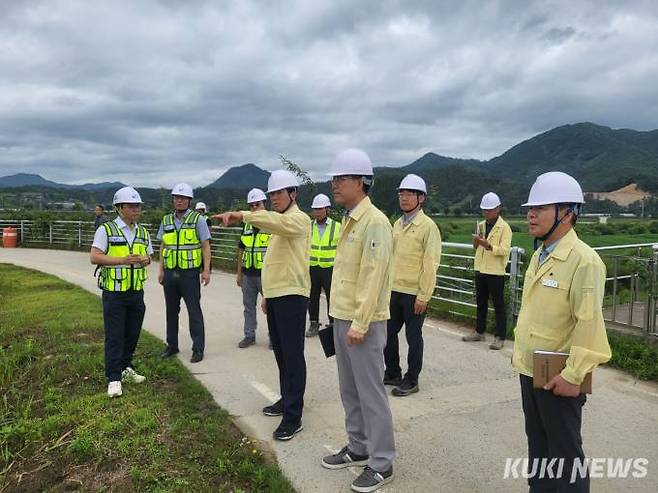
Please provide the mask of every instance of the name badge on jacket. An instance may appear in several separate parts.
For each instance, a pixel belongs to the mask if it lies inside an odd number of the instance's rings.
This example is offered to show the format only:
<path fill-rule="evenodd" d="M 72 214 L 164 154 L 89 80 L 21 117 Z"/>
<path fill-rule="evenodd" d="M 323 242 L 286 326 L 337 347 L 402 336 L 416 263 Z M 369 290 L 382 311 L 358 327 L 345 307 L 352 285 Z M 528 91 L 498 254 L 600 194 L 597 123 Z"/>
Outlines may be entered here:
<path fill-rule="evenodd" d="M 547 287 L 554 288 L 558 288 L 558 281 L 553 279 L 543 279 L 542 281 L 542 285 Z"/>

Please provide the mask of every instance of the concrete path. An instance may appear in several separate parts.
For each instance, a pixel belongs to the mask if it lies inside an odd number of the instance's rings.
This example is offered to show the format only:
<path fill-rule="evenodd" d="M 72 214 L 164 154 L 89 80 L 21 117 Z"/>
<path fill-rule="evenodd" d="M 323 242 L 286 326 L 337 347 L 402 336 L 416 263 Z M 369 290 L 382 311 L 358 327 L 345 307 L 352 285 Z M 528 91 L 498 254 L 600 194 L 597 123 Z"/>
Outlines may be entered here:
<path fill-rule="evenodd" d="M 460 342 L 463 329 L 439 320 L 429 320 L 425 329 L 425 365 L 421 378 L 421 392 L 404 399 L 391 397 L 399 456 L 395 464 L 396 480 L 380 492 L 526 492 L 525 479 L 504 479 L 506 459 L 527 456 L 518 378 L 510 368 L 510 346 L 499 352 L 489 351 L 484 343 L 468 344 Z M 260 314 L 256 346 L 243 350 L 236 348 L 242 334 L 241 294 L 232 275 L 214 272 L 209 286 L 202 289 L 202 303 L 206 321 L 207 345 L 204 362 L 189 365 L 190 343 L 185 312 L 181 314 L 181 359 L 248 435 L 265 443 L 274 451 L 283 471 L 299 492 L 347 492 L 357 470 L 327 471 L 320 466 L 320 456 L 344 446 L 343 411 L 338 391 L 335 361 L 324 357 L 317 338 L 307 340 L 308 379 L 303 432 L 288 443 L 273 442 L 271 434 L 279 419 L 261 416 L 260 409 L 277 398 L 278 380 L 275 362 L 268 348 L 264 317 Z M 658 492 L 658 386 L 635 381 L 624 373 L 609 369 L 600 369 L 595 376 L 595 393 L 589 397 L 584 413 L 584 444 L 588 457 L 635 459 L 648 458 L 648 474 L 642 479 L 592 479 L 592 492 Z M 86 253 L 30 249 L 0 249 L 0 260 L 50 273 L 98 294 L 92 268 Z M 161 287 L 157 284 L 155 264 L 146 291 L 146 329 L 157 337 L 164 338 L 164 301 Z"/>

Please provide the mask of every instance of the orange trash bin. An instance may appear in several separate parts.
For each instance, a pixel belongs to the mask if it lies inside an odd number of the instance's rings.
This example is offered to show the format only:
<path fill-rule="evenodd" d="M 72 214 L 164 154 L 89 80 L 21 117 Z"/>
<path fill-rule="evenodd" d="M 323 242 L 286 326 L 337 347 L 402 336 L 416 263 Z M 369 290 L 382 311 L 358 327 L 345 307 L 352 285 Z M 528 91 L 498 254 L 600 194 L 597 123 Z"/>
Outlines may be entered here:
<path fill-rule="evenodd" d="M 18 234 L 16 229 L 12 227 L 7 227 L 3 229 L 2 241 L 5 248 L 16 248 L 18 243 Z"/>

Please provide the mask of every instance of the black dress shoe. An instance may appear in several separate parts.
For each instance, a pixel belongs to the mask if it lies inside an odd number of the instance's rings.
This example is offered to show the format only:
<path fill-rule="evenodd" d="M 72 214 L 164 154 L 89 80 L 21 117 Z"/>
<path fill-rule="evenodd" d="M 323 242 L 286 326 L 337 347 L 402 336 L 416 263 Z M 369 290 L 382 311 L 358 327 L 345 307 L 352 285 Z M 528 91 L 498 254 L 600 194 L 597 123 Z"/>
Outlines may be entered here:
<path fill-rule="evenodd" d="M 404 397 L 410 395 L 419 391 L 418 383 L 407 380 L 403 380 L 401 384 L 392 390 L 392 395 L 398 397 Z"/>
<path fill-rule="evenodd" d="M 301 422 L 295 424 L 283 423 L 283 421 L 273 433 L 273 437 L 277 440 L 283 441 L 287 441 L 291 439 L 298 433 L 304 429 Z"/>
<path fill-rule="evenodd" d="M 282 401 L 280 398 L 278 401 L 271 405 L 265 407 L 261 410 L 265 416 L 283 416 L 283 406 Z"/>
<path fill-rule="evenodd" d="M 384 376 L 384 380 L 383 381 L 385 385 L 398 386 L 402 383 L 402 377 L 400 376 L 395 377 L 389 376 L 385 374 Z"/>
<path fill-rule="evenodd" d="M 201 351 L 193 351 L 192 357 L 191 357 L 190 361 L 191 363 L 195 363 L 199 362 L 203 360 L 203 352 Z"/>
<path fill-rule="evenodd" d="M 180 352 L 178 348 L 173 348 L 168 346 L 161 355 L 162 358 L 168 358 L 173 356 Z"/>

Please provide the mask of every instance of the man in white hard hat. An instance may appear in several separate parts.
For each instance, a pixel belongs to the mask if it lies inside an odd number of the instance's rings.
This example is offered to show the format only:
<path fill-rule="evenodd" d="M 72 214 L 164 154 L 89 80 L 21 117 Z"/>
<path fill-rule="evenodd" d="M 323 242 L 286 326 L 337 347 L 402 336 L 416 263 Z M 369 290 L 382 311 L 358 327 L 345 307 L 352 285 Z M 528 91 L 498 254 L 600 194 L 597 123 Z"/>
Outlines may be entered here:
<path fill-rule="evenodd" d="M 262 293 L 261 273 L 263 265 L 263 261 L 269 242 L 270 234 L 262 231 L 257 227 L 245 222 L 238 244 L 237 267 L 237 284 L 242 290 L 244 313 L 244 337 L 238 344 L 238 348 L 246 348 L 256 343 L 257 314 L 256 310 L 258 295 Z M 265 210 L 266 196 L 264 192 L 257 188 L 252 188 L 247 195 L 247 203 L 250 211 L 253 212 Z"/>
<path fill-rule="evenodd" d="M 528 479 L 531 491 L 557 491 L 582 492 L 589 491 L 589 479 L 583 450 L 581 433 L 582 411 L 586 398 L 579 388 L 586 375 L 611 357 L 602 311 L 606 271 L 605 266 L 596 252 L 579 239 L 573 228 L 584 202 L 582 190 L 576 179 L 562 172 L 549 172 L 539 176 L 531 188 L 526 206 L 530 233 L 541 246 L 530 259 L 524 283 L 522 302 L 516 327 L 512 363 L 513 367 L 520 375 L 521 391 L 528 445 L 529 466 L 535 461 L 556 459 L 555 463 L 565 462 L 560 478 L 540 477 L 536 475 Z M 533 352 L 538 350 L 568 353 L 566 367 L 543 388 L 533 388 Z"/>
<path fill-rule="evenodd" d="M 366 466 L 362 473 L 352 482 L 351 489 L 358 492 L 372 492 L 393 480 L 393 461 L 396 454 L 392 417 L 387 394 L 383 383 L 384 371 L 383 351 L 386 344 L 389 313 L 392 246 L 391 226 L 387 217 L 374 206 L 367 195 L 373 181 L 373 167 L 369 156 L 360 149 L 347 149 L 336 156 L 331 172 L 334 201 L 347 210 L 336 254 L 332 279 L 330 313 L 334 318 L 334 339 L 341 397 L 345 412 L 348 443 L 338 453 L 323 457 L 322 464 L 327 469 L 340 469 L 353 466 Z"/>
<path fill-rule="evenodd" d="M 284 441 L 292 439 L 302 428 L 302 415 L 306 382 L 306 364 L 304 354 L 304 333 L 310 286 L 308 251 L 310 246 L 310 217 L 297 207 L 298 180 L 289 170 L 276 170 L 269 176 L 267 193 L 273 210 L 243 211 L 226 212 L 212 217 L 228 225 L 243 221 L 271 233 L 267 253 L 263 262 L 262 274 L 263 308 L 267 316 L 270 339 L 279 371 L 281 399 L 263 409 L 263 413 L 268 416 L 282 416 L 282 421 L 273 433 L 275 439 Z"/>
<path fill-rule="evenodd" d="M 150 264 L 153 251 L 148 231 L 137 222 L 141 214 L 142 200 L 138 192 L 133 187 L 123 187 L 114 194 L 113 203 L 118 216 L 115 220 L 102 223 L 95 233 L 90 254 L 91 263 L 100 267 L 98 285 L 102 290 L 103 311 L 105 340 L 105 372 L 108 383 L 107 393 L 110 398 L 122 396 L 122 383 L 142 383 L 147 379 L 135 371 L 132 360 L 135 349 L 139 339 L 145 312 L 143 287 L 147 277 L 146 267 Z"/>
<path fill-rule="evenodd" d="M 477 311 L 476 330 L 461 339 L 466 342 L 485 341 L 489 297 L 493 301 L 496 322 L 495 339 L 489 346 L 490 349 L 499 350 L 504 346 L 507 330 L 507 319 L 504 292 L 505 272 L 511 250 L 512 230 L 500 215 L 501 209 L 501 201 L 497 194 L 488 191 L 482 198 L 480 206 L 485 221 L 478 222 L 476 232 L 473 236 L 473 247 L 476 249 L 474 263 Z"/>
<path fill-rule="evenodd" d="M 205 347 L 205 333 L 204 320 L 200 302 L 201 295 L 200 280 L 207 286 L 210 281 L 210 267 L 211 259 L 210 240 L 211 236 L 207 223 L 201 214 L 190 209 L 193 196 L 193 188 L 185 183 L 179 183 L 172 188 L 172 196 L 174 211 L 164 216 L 158 232 L 158 238 L 161 242 L 161 257 L 159 275 L 159 282 L 163 285 L 166 304 L 167 345 L 162 355 L 165 359 L 179 353 L 178 339 L 180 303 L 181 297 L 185 302 L 189 317 L 189 328 L 192 341 L 192 354 L 190 362 L 195 363 L 203 359 Z"/>
<path fill-rule="evenodd" d="M 205 203 L 200 201 L 196 203 L 195 207 L 195 211 L 199 213 L 207 223 L 209 231 L 210 231 L 212 236 L 212 225 L 211 220 L 208 216 L 207 212 L 207 207 Z M 210 264 L 210 272 L 212 272 L 212 261 Z M 212 237 L 209 239 L 209 244 L 212 241 Z"/>
<path fill-rule="evenodd" d="M 418 379 L 422 368 L 424 344 L 422 330 L 428 304 L 434 292 L 441 254 L 441 235 L 435 222 L 423 213 L 422 207 L 427 197 L 426 183 L 422 178 L 414 174 L 408 174 L 401 182 L 398 188 L 399 204 L 403 214 L 393 225 L 393 255 L 392 288 L 390 304 L 390 318 L 387 324 L 387 344 L 384 352 L 385 364 L 384 384 L 395 386 L 391 394 L 400 398 L 419 391 Z M 408 346 L 407 371 L 403 379 L 400 363 L 398 334 L 404 324 Z"/>
<path fill-rule="evenodd" d="M 314 219 L 311 228 L 310 272 L 311 286 L 309 309 L 309 317 L 310 325 L 305 337 L 313 337 L 318 335 L 320 325 L 319 320 L 319 308 L 321 291 L 324 290 L 327 301 L 328 326 L 333 326 L 333 319 L 329 313 L 331 282 L 336 249 L 340 235 L 341 224 L 328 216 L 331 205 L 329 198 L 324 194 L 319 194 L 314 197 L 311 207 Z"/>

